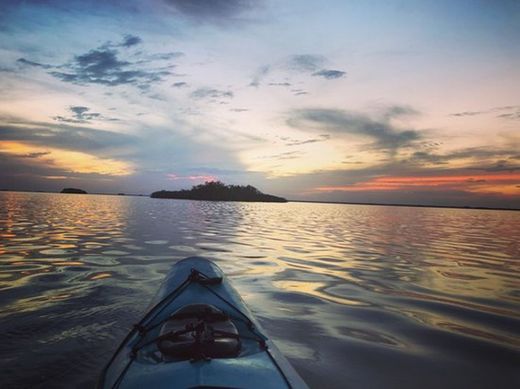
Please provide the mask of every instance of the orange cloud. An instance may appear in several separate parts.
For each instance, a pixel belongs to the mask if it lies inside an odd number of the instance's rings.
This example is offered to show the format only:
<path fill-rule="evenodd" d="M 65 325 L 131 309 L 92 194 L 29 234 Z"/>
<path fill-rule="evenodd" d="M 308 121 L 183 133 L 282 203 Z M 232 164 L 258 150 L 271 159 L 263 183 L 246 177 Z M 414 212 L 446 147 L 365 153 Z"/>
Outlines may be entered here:
<path fill-rule="evenodd" d="M 428 176 L 388 177 L 380 177 L 364 182 L 341 186 L 328 186 L 315 188 L 316 191 L 326 192 L 339 191 L 351 192 L 358 191 L 389 191 L 412 190 L 462 190 L 475 193 L 491 193 L 507 195 L 511 195 L 520 194 L 520 174 L 516 173 L 502 173 L 498 174 L 460 175 Z"/>
<path fill-rule="evenodd" d="M 73 173 L 90 173 L 117 176 L 130 175 L 133 171 L 132 166 L 126 162 L 105 158 L 100 158 L 96 156 L 82 152 L 62 150 L 50 147 L 46 147 L 30 145 L 21 142 L 7 141 L 0 141 L 0 153 L 4 153 L 9 154 L 15 157 L 26 158 L 30 158 L 40 164 L 42 163 L 48 166 L 55 167 Z M 60 176 L 48 177 L 57 180 Z"/>
<path fill-rule="evenodd" d="M 199 175 L 183 176 L 179 176 L 175 174 L 168 174 L 167 177 L 171 180 L 181 180 L 200 181 L 209 182 L 216 181 L 219 179 L 218 178 L 214 176 L 208 175 Z"/>

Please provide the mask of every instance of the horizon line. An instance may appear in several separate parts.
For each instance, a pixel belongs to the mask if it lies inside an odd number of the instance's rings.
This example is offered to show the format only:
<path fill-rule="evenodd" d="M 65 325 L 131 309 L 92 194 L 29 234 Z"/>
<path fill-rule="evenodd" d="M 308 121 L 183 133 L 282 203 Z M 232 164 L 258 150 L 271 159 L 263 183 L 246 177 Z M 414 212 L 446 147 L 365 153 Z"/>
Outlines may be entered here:
<path fill-rule="evenodd" d="M 493 207 L 475 206 L 436 205 L 430 204 L 417 204 L 383 203 L 355 202 L 332 201 L 316 200 L 296 200 L 286 199 L 287 202 L 300 203 L 338 204 L 347 205 L 357 205 L 380 206 L 408 207 L 427 208 L 465 209 L 474 210 L 485 210 L 508 211 L 520 211 L 520 208 Z M 89 192 L 85 195 L 96 195 L 119 196 L 150 197 L 151 199 L 151 194 L 145 194 L 125 193 L 121 192 L 115 193 Z M 62 194 L 67 195 L 70 193 L 62 193 L 54 191 L 34 190 L 0 189 L 0 192 L 16 192 L 39 193 Z M 219 201 L 217 200 L 207 200 L 185 199 L 168 199 L 171 200 L 194 201 Z M 232 201 L 235 202 L 242 202 L 240 201 Z"/>

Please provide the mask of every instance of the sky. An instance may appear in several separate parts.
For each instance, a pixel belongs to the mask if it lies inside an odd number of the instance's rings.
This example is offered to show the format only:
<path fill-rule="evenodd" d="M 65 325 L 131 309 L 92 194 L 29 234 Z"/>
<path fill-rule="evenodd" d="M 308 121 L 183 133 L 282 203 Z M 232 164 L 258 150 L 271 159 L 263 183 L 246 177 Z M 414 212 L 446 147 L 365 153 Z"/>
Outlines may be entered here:
<path fill-rule="evenodd" d="M 78 187 L 91 192 L 148 194 L 161 189 L 176 190 L 216 179 L 231 184 L 252 184 L 264 192 L 299 200 L 305 200 L 520 208 L 520 1 L 441 1 L 399 0 L 320 1 L 222 0 L 34 1 L 0 0 L 0 189 L 60 191 L 63 187 Z"/>

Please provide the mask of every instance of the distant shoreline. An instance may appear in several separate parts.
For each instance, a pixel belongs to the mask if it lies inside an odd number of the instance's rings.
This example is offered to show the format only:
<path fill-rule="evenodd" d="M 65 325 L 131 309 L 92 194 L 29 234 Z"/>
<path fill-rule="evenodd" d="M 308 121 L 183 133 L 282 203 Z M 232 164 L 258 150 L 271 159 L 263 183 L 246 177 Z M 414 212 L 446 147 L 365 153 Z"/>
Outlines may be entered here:
<path fill-rule="evenodd" d="M 458 209 L 481 210 L 487 210 L 510 211 L 520 211 L 520 208 L 507 208 L 501 207 L 493 208 L 495 207 L 472 206 L 461 206 L 439 205 L 408 204 L 388 203 L 374 203 L 352 202 L 330 201 L 308 200 L 288 200 L 288 202 L 309 203 L 335 204 L 352 205 L 386 206 L 405 207 L 430 208 L 437 208 Z"/>
<path fill-rule="evenodd" d="M 33 190 L 16 190 L 4 189 L 0 189 L 0 193 L 3 192 L 11 192 L 34 193 L 41 193 L 58 194 L 62 194 L 66 195 L 71 193 L 63 193 L 59 191 L 55 191 Z M 119 196 L 128 196 L 145 197 L 149 197 L 149 195 L 142 194 L 122 193 L 111 193 L 93 192 L 89 192 L 84 194 L 85 195 L 96 195 Z"/>
<path fill-rule="evenodd" d="M 309 200 L 295 200 L 287 199 L 287 203 L 305 203 L 328 204 L 353 205 L 382 206 L 407 207 L 426 208 L 456 209 L 477 210 L 515 211 L 520 211 L 520 208 L 488 207 L 472 206 L 461 206 L 439 205 L 406 204 L 390 203 L 374 203 L 352 202 L 331 201 Z M 149 198 L 151 195 L 124 193 L 96 193 L 92 192 L 86 195 L 124 196 L 145 197 Z M 10 192 L 33 193 L 63 194 L 57 191 L 27 190 L 20 190 L 0 189 L 0 192 Z M 214 200 L 174 199 L 172 200 L 208 201 L 216 201 Z M 231 201 L 223 201 L 227 203 Z"/>

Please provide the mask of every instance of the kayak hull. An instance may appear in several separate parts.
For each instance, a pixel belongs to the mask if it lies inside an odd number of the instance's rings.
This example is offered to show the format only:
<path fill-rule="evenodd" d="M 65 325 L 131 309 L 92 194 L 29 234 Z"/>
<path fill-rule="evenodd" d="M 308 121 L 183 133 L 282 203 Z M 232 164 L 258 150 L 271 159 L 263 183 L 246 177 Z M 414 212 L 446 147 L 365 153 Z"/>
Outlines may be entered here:
<path fill-rule="evenodd" d="M 307 387 L 291 365 L 265 333 L 238 293 L 229 282 L 220 268 L 214 263 L 204 257 L 189 257 L 175 264 L 167 275 L 152 301 L 149 313 L 138 326 L 130 332 L 103 372 L 98 388 L 189 388 L 201 386 L 209 387 L 254 388 L 303 388 Z M 241 351 L 237 357 L 194 360 L 164 360 L 161 356 L 152 340 L 159 335 L 159 325 L 179 309 L 191 304 L 209 304 L 221 310 L 231 317 L 241 337 Z M 206 283 L 188 281 L 194 272 L 214 281 Z M 152 328 L 144 332 L 143 328 Z"/>

